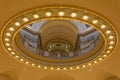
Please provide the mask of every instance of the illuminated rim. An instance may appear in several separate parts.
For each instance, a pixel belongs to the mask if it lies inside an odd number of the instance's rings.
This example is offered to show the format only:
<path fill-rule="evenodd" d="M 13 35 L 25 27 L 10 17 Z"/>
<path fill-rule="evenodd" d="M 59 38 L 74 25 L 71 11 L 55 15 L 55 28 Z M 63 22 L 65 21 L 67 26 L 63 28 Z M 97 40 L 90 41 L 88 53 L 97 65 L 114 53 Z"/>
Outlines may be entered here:
<path fill-rule="evenodd" d="M 87 66 L 90 66 L 99 62 L 103 60 L 108 56 L 109 56 L 115 47 L 117 43 L 118 38 L 117 33 L 117 32 L 112 24 L 101 16 L 93 12 L 86 10 L 78 8 L 68 7 L 64 7 L 58 6 L 60 7 L 47 7 L 34 9 L 29 11 L 24 11 L 26 12 L 21 13 L 10 20 L 7 23 L 4 27 L 1 32 L 2 40 L 3 45 L 4 47 L 8 52 L 11 56 L 23 63 L 30 65 L 34 67 L 36 67 L 44 69 L 49 69 L 53 70 L 53 69 L 57 70 L 78 69 L 83 68 Z M 47 19 L 52 20 L 58 19 L 65 20 L 77 20 L 77 21 L 85 23 L 90 25 L 95 28 L 100 32 L 103 37 L 105 41 L 105 45 L 104 49 L 101 54 L 94 59 L 85 63 L 77 65 L 69 66 L 57 66 L 45 65 L 38 63 L 34 62 L 33 60 L 29 60 L 24 57 L 17 51 L 15 46 L 14 43 L 15 36 L 18 32 L 20 30 L 27 25 L 31 23 L 36 22 L 42 20 L 49 20 Z"/>

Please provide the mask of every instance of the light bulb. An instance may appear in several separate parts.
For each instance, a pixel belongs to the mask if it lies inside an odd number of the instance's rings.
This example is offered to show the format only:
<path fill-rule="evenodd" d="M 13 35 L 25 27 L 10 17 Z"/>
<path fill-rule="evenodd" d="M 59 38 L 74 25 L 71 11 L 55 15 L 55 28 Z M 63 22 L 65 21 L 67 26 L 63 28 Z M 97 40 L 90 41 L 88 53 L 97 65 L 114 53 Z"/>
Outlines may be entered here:
<path fill-rule="evenodd" d="M 5 43 L 6 46 L 10 46 L 10 44 L 9 43 Z"/>
<path fill-rule="evenodd" d="M 14 31 L 14 28 L 12 27 L 9 28 L 10 31 Z"/>
<path fill-rule="evenodd" d="M 9 38 L 6 38 L 3 40 L 8 41 L 9 41 Z"/>
<path fill-rule="evenodd" d="M 50 16 L 53 14 L 50 12 L 46 12 L 45 15 L 49 17 Z"/>
<path fill-rule="evenodd" d="M 110 44 L 114 44 L 114 41 L 110 41 Z"/>
<path fill-rule="evenodd" d="M 73 12 L 71 13 L 71 17 L 76 17 L 77 15 L 77 13 Z"/>
<path fill-rule="evenodd" d="M 26 17 L 24 17 L 23 20 L 24 22 L 28 22 L 30 20 Z"/>
<path fill-rule="evenodd" d="M 64 16 L 65 13 L 62 11 L 61 10 L 58 14 L 60 15 L 58 16 Z"/>
<path fill-rule="evenodd" d="M 109 39 L 113 39 L 113 36 L 109 36 Z"/>
<path fill-rule="evenodd" d="M 101 25 L 101 28 L 105 28 L 107 26 L 105 25 Z"/>
<path fill-rule="evenodd" d="M 98 23 L 98 20 L 92 20 L 94 21 L 91 23 L 96 24 Z"/>
<path fill-rule="evenodd" d="M 38 14 L 34 14 L 33 16 L 36 20 L 37 18 L 38 20 L 39 16 Z"/>
<path fill-rule="evenodd" d="M 107 30 L 106 33 L 107 34 L 111 33 L 111 31 L 109 30 Z"/>
<path fill-rule="evenodd" d="M 18 26 L 22 25 L 18 22 L 15 22 L 16 27 L 17 26 Z"/>
<path fill-rule="evenodd" d="M 11 33 L 6 33 L 6 36 L 11 36 Z"/>
<path fill-rule="evenodd" d="M 86 14 L 84 17 L 83 15 L 83 20 L 87 20 L 88 18 L 88 16 Z"/>

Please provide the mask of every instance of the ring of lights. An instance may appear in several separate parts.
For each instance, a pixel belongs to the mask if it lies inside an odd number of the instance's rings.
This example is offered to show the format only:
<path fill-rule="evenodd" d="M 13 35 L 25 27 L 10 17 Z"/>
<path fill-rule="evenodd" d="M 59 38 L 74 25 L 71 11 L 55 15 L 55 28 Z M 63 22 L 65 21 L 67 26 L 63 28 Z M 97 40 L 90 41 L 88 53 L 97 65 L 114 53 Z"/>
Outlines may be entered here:
<path fill-rule="evenodd" d="M 117 33 L 117 32 L 112 24 L 108 21 L 99 15 L 93 12 L 86 10 L 77 8 L 69 7 L 62 7 L 58 6 L 60 7 L 47 7 L 35 9 L 21 13 L 10 20 L 7 23 L 4 27 L 1 32 L 2 40 L 2 41 L 4 47 L 9 53 L 12 56 L 16 59 L 26 64 L 31 65 L 35 67 L 47 69 L 54 69 L 59 70 L 64 69 L 62 70 L 71 69 L 76 69 L 83 68 L 87 66 L 92 66 L 90 65 L 95 64 L 103 60 L 109 55 L 110 55 L 113 50 L 115 47 L 117 43 L 118 38 Z M 45 19 L 53 20 L 57 19 L 64 20 L 76 20 L 90 25 L 95 28 L 101 33 L 104 38 L 105 42 L 105 46 L 104 49 L 100 55 L 90 61 L 86 62 L 82 64 L 73 65 L 69 66 L 54 66 L 46 64 L 37 63 L 33 60 L 29 60 L 24 57 L 25 56 L 20 55 L 16 48 L 16 46 L 14 44 L 14 40 L 15 36 L 18 32 L 20 30 L 27 25 L 31 23 L 36 22 L 42 20 L 47 20 Z"/>

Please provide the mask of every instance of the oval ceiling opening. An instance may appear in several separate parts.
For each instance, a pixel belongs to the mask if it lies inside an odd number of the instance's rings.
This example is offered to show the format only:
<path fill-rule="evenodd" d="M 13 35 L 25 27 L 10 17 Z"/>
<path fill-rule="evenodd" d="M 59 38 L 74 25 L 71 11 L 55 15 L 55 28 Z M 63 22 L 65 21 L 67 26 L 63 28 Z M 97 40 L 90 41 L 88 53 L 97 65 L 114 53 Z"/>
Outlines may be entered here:
<path fill-rule="evenodd" d="M 85 24 L 84 23 L 73 20 L 42 20 L 28 25 L 19 31 L 18 35 L 16 36 L 17 44 L 22 45 L 23 48 L 27 50 L 30 54 L 34 54 L 38 56 L 54 59 L 67 59 L 71 58 L 80 57 L 87 56 L 87 58 L 90 58 L 86 55 L 91 55 L 90 57 L 95 55 L 99 54 L 102 50 L 104 46 L 98 45 L 99 44 L 103 43 L 102 39 L 103 39 L 99 31 L 89 25 Z M 98 47 L 102 49 L 96 51 L 98 52 L 93 55 L 92 56 L 92 52 L 96 50 L 96 46 L 98 49 Z"/>

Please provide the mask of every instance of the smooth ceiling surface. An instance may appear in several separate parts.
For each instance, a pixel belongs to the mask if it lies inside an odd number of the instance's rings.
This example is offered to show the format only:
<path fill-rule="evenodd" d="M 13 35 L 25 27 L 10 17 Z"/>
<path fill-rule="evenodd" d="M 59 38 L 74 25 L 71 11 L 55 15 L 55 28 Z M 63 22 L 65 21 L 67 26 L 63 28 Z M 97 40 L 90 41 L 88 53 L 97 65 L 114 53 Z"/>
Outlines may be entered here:
<path fill-rule="evenodd" d="M 120 80 L 120 48 L 120 41 L 119 41 L 117 46 L 112 55 L 104 61 L 96 65 L 86 68 L 78 70 L 64 71 L 57 71 L 43 70 L 31 67 L 24 64 L 20 63 L 8 55 L 6 51 L 0 46 L 0 71 L 1 77 L 0 75 L 0 80 L 109 80 L 111 79 L 116 80 Z M 90 10 L 94 11 L 104 16 L 112 22 L 115 26 L 119 33 L 120 31 L 120 0 L 0 0 L 0 30 L 1 30 L 3 26 L 10 18 L 19 13 L 23 11 L 38 7 L 50 5 L 52 6 L 57 5 L 61 5 L 72 6 L 81 7 Z M 1 40 L 1 35 L 0 38 Z M 120 33 L 119 34 L 120 36 Z"/>

